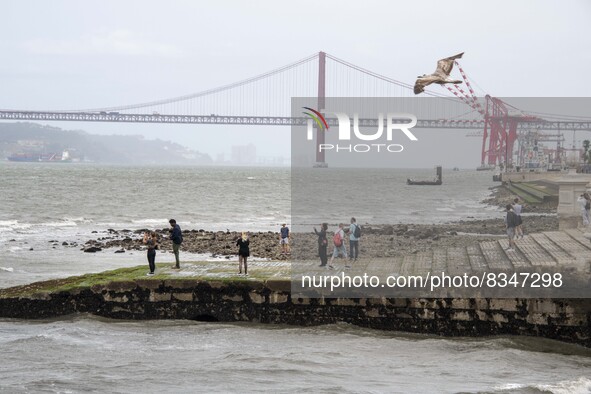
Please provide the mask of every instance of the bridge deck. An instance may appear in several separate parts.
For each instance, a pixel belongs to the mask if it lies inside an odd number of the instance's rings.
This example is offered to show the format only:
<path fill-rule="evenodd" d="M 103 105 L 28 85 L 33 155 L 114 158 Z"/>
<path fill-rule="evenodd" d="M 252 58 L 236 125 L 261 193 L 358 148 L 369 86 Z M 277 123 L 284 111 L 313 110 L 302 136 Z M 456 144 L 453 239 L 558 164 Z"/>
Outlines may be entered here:
<path fill-rule="evenodd" d="M 203 124 L 249 125 L 298 126 L 305 126 L 309 118 L 303 117 L 277 116 L 236 115 L 222 115 L 218 114 L 202 115 L 182 115 L 154 113 L 150 114 L 141 114 L 110 112 L 74 112 L 7 110 L 0 110 L 0 120 L 67 121 L 100 122 L 130 123 Z M 485 123 L 483 119 L 419 119 L 414 128 L 441 129 L 454 129 L 483 130 Z M 523 121 L 518 124 L 518 129 L 561 130 L 591 130 L 591 121 L 549 121 L 527 122 Z M 377 127 L 377 119 L 359 119 L 359 125 L 363 127 Z M 326 118 L 329 126 L 338 126 L 337 118 Z M 409 119 L 401 119 L 402 124 Z"/>

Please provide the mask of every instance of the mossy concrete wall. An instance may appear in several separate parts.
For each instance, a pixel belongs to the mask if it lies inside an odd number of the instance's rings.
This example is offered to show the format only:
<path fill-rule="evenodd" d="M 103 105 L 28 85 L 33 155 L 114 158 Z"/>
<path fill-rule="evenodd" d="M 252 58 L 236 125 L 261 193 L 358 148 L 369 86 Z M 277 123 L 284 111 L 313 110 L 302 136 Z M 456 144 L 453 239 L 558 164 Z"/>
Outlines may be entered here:
<path fill-rule="evenodd" d="M 591 348 L 591 302 L 586 299 L 470 299 L 448 298 L 435 299 L 419 298 L 291 298 L 291 284 L 288 280 L 246 281 L 206 281 L 193 279 L 147 280 L 138 279 L 55 292 L 39 292 L 28 295 L 0 296 L 0 317 L 34 319 L 60 316 L 75 313 L 86 313 L 118 319 L 184 319 L 231 322 L 240 321 L 308 326 L 344 322 L 375 329 L 437 334 L 447 336 L 483 336 L 503 334 L 537 336 L 575 343 Z"/>

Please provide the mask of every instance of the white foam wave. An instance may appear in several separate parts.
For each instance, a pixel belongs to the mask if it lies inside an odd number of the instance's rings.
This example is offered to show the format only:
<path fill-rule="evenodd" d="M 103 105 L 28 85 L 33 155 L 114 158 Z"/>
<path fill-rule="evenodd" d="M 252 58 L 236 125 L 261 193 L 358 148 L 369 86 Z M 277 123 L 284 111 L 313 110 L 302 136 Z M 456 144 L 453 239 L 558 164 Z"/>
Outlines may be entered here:
<path fill-rule="evenodd" d="M 523 384 L 509 383 L 497 388 L 498 391 L 503 392 L 505 391 L 512 392 L 516 390 L 528 389 L 534 389 L 539 390 L 542 392 L 549 392 L 555 394 L 587 394 L 591 392 L 591 379 L 585 377 L 581 377 L 575 380 L 562 381 L 552 384 Z"/>
<path fill-rule="evenodd" d="M 142 219 L 138 220 L 132 220 L 131 223 L 136 224 L 161 224 L 162 226 L 167 225 L 168 225 L 168 220 L 170 219 Z"/>
<path fill-rule="evenodd" d="M 73 227 L 77 226 L 76 221 L 84 221 L 87 219 L 81 218 L 67 218 L 57 221 L 52 221 L 36 223 L 23 223 L 16 220 L 10 220 L 0 221 L 0 232 L 28 230 L 35 227 L 50 227 L 54 228 L 63 227 Z"/>
<path fill-rule="evenodd" d="M 62 220 L 64 221 L 48 222 L 40 223 L 39 226 L 48 227 L 72 227 L 77 226 L 77 223 L 73 221 L 67 220 Z"/>
<path fill-rule="evenodd" d="M 83 217 L 64 217 L 64 220 L 72 222 L 81 223 L 85 223 L 85 224 L 89 223 L 93 223 L 93 221 L 94 220 Z"/>
<path fill-rule="evenodd" d="M 0 271 L 13 272 L 14 272 L 14 268 L 12 267 L 0 267 Z"/>

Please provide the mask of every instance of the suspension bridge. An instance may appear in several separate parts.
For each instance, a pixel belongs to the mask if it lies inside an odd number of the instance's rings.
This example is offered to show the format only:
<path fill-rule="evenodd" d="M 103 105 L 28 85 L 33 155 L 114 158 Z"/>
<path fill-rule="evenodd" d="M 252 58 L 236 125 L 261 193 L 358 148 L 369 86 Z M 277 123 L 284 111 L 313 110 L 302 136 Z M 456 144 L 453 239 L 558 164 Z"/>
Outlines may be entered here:
<path fill-rule="evenodd" d="M 479 130 L 474 135 L 482 137 L 481 164 L 495 165 L 512 162 L 512 152 L 520 131 L 550 131 L 558 133 L 565 131 L 591 130 L 591 117 L 556 115 L 540 113 L 526 113 L 499 99 L 486 94 L 477 95 L 470 80 L 459 63 L 455 63 L 464 81 L 463 85 L 444 85 L 448 92 L 428 90 L 419 98 L 415 98 L 412 85 L 358 66 L 324 52 L 320 52 L 298 61 L 251 78 L 215 88 L 183 96 L 129 105 L 84 109 L 48 110 L 0 110 L 0 120 L 65 121 L 138 123 L 280 126 L 305 126 L 309 118 L 304 116 L 294 116 L 291 104 L 292 97 L 315 97 L 318 109 L 325 109 L 326 97 L 367 97 L 404 99 L 407 107 L 405 112 L 417 113 L 418 122 L 415 128 L 432 129 Z M 378 121 L 369 117 L 358 120 L 361 127 L 375 127 Z M 316 133 L 316 144 L 324 143 L 324 133 Z M 334 126 L 338 123 L 336 118 L 327 117 L 328 126 Z M 324 152 L 317 152 L 317 161 L 324 163 Z"/>

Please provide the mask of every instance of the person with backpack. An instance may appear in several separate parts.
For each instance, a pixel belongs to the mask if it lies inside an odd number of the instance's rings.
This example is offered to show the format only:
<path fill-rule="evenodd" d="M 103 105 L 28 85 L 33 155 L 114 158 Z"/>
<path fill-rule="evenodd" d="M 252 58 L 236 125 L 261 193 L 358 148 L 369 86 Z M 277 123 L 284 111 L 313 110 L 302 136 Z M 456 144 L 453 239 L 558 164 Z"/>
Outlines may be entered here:
<path fill-rule="evenodd" d="M 168 223 L 172 226 L 170 238 L 173 244 L 173 252 L 175 256 L 176 265 L 172 269 L 180 269 L 180 265 L 179 252 L 180 246 L 183 240 L 182 233 L 180 226 L 177 224 L 175 219 L 170 219 Z"/>
<path fill-rule="evenodd" d="M 511 204 L 506 204 L 506 210 L 507 212 L 505 218 L 505 222 L 506 230 L 509 241 L 509 247 L 505 251 L 514 251 L 515 243 L 514 239 L 515 237 L 515 229 L 518 220 L 516 215 Z"/>
<path fill-rule="evenodd" d="M 327 250 L 328 242 L 326 233 L 328 228 L 328 223 L 321 223 L 321 230 L 318 232 L 314 226 L 314 231 L 318 238 L 318 253 L 320 258 L 321 264 L 318 266 L 322 267 L 326 266 L 328 258 L 327 255 Z"/>
<path fill-rule="evenodd" d="M 361 235 L 361 230 L 360 226 L 356 222 L 355 216 L 350 219 L 350 226 L 348 231 L 349 235 L 349 241 L 350 249 L 349 258 L 350 262 L 357 261 L 358 256 L 359 252 L 359 239 Z"/>
<path fill-rule="evenodd" d="M 332 264 L 335 257 L 338 257 L 339 254 L 342 254 L 344 258 L 347 258 L 347 253 L 344 241 L 345 234 L 343 229 L 344 225 L 343 223 L 340 223 L 338 228 L 335 232 L 333 238 L 333 243 L 334 247 L 332 256 L 329 264 L 329 268 L 334 268 Z"/>

